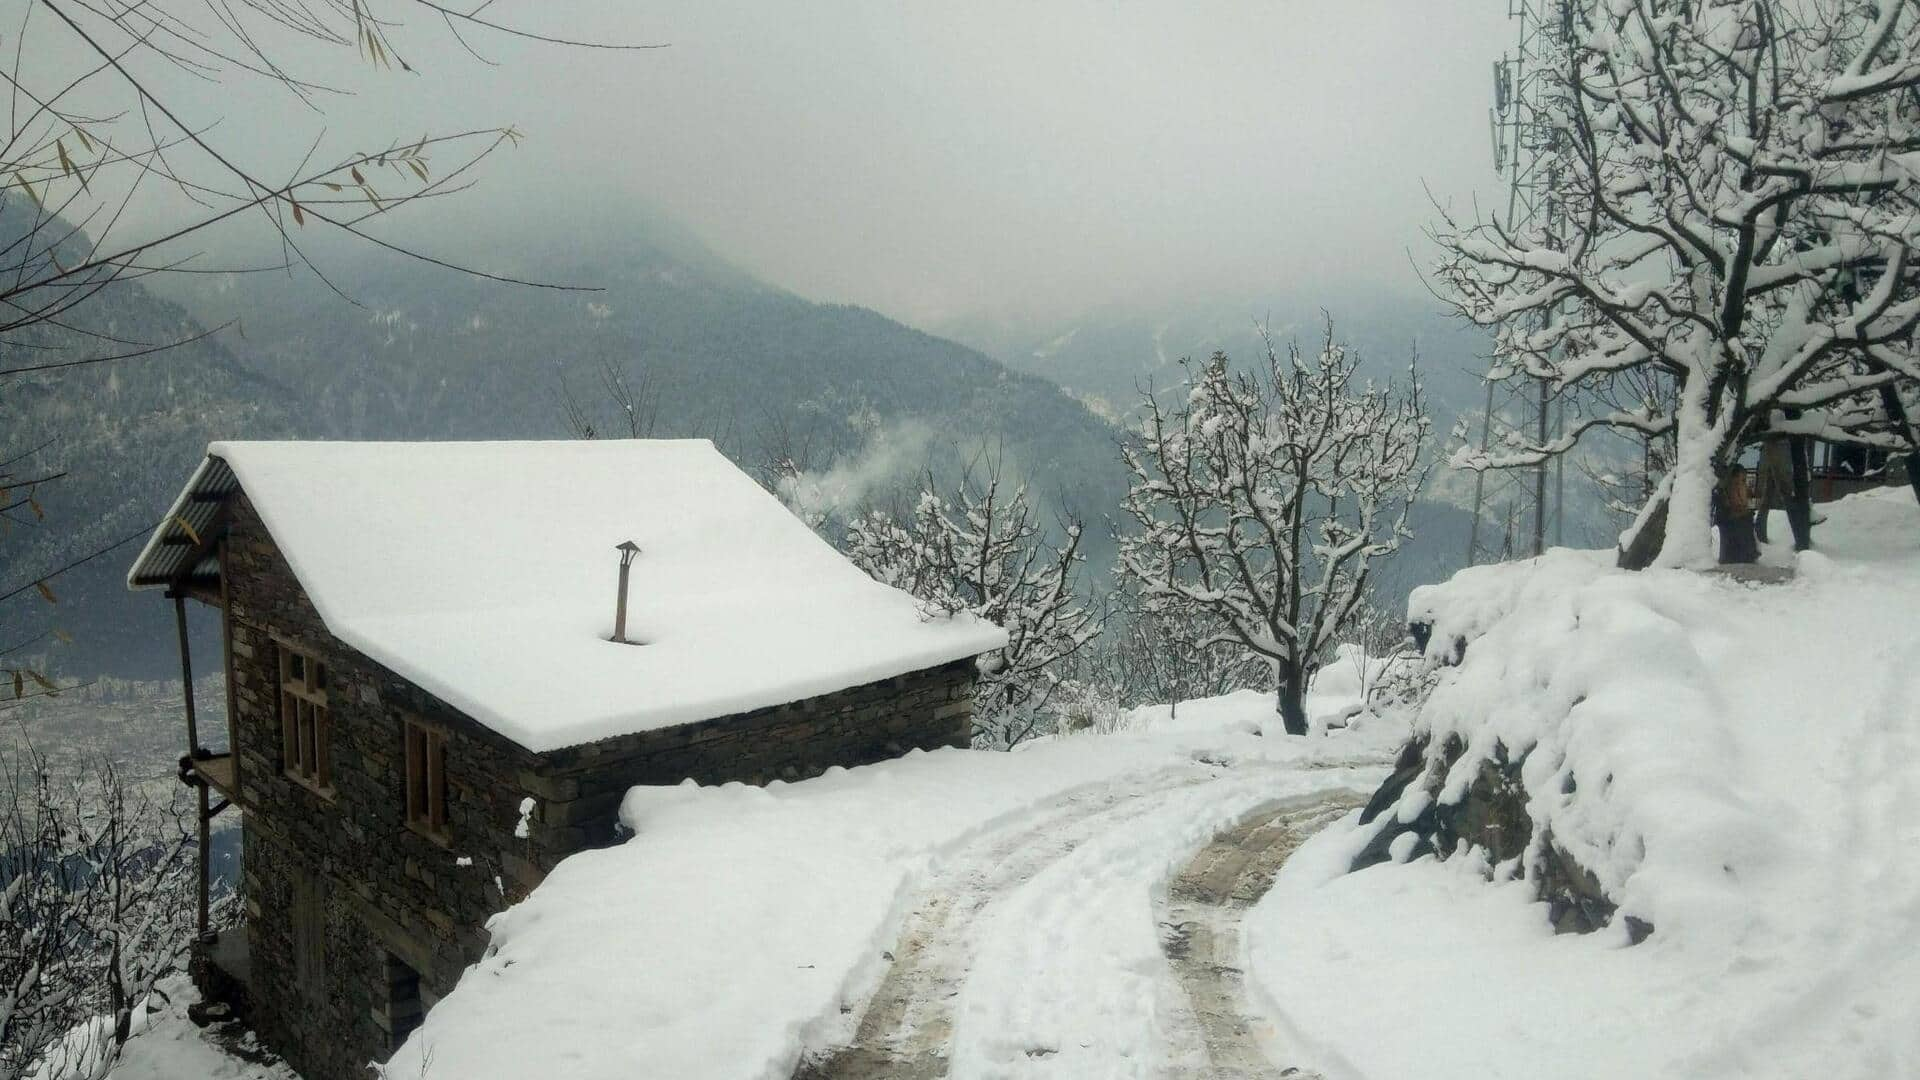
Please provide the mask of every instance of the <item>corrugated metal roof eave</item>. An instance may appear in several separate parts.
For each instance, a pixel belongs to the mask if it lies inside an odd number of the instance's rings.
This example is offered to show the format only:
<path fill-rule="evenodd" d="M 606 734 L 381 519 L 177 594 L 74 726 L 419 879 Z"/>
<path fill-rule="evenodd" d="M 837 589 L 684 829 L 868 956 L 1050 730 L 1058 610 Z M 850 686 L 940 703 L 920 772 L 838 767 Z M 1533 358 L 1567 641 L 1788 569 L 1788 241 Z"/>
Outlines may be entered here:
<path fill-rule="evenodd" d="M 209 453 L 195 471 L 128 570 L 127 585 L 133 591 L 167 587 L 184 578 L 202 578 L 205 558 L 198 541 L 212 529 L 225 499 L 239 489 L 239 481 L 226 461 Z"/>

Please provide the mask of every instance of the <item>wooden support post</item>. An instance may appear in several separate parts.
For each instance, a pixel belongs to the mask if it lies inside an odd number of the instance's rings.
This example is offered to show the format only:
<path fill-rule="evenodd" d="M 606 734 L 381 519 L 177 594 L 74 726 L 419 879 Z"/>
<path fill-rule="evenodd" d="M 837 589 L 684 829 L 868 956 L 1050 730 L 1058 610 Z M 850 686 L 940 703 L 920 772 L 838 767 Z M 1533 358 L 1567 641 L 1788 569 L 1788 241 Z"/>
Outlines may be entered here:
<path fill-rule="evenodd" d="M 197 821 L 197 839 L 199 859 L 199 870 L 197 886 L 197 919 L 196 924 L 198 940 L 205 944 L 210 936 L 210 829 L 209 790 L 204 779 L 197 778 L 196 787 L 198 808 Z"/>
<path fill-rule="evenodd" d="M 228 736 L 227 746 L 232 768 L 232 791 L 228 793 L 234 800 L 239 800 L 244 789 L 242 773 L 234 666 L 232 599 L 230 590 L 227 558 L 228 542 L 223 536 L 217 543 L 220 580 L 221 627 Z"/>
<path fill-rule="evenodd" d="M 173 594 L 175 606 L 183 685 L 185 714 L 190 756 L 197 760 L 201 757 L 201 745 L 198 737 L 191 663 L 184 594 L 176 589 Z"/>

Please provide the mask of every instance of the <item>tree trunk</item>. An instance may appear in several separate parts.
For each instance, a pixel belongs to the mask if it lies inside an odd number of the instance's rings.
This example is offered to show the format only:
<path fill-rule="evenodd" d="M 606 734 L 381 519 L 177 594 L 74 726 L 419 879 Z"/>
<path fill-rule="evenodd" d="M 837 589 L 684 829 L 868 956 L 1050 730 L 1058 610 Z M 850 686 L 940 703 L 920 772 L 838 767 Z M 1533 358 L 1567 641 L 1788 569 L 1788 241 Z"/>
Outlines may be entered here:
<path fill-rule="evenodd" d="M 1284 729 L 1287 734 L 1303 736 L 1308 733 L 1308 723 L 1304 707 L 1303 672 L 1288 671 L 1283 668 L 1279 675 L 1277 697 L 1277 709 L 1282 719 Z"/>
<path fill-rule="evenodd" d="M 1703 570 L 1716 564 L 1713 531 L 1713 514 L 1718 490 L 1725 479 L 1725 470 L 1731 463 L 1731 440 L 1739 428 L 1739 418 L 1731 414 L 1732 407 L 1715 408 L 1725 389 L 1701 374 L 1683 379 L 1675 405 L 1676 415 L 1673 465 L 1661 484 L 1667 494 L 1667 512 L 1661 546 L 1653 565 Z"/>
<path fill-rule="evenodd" d="M 1621 569 L 1642 570 L 1651 566 L 1662 550 L 1665 535 L 1669 501 L 1662 495 L 1656 495 L 1656 504 L 1619 552 L 1617 564 Z"/>
<path fill-rule="evenodd" d="M 1720 484 L 1709 447 L 1683 445 L 1678 457 L 1668 499 L 1661 548 L 1654 562 L 1660 566 L 1703 569 L 1716 563 L 1712 537 L 1713 512 Z"/>

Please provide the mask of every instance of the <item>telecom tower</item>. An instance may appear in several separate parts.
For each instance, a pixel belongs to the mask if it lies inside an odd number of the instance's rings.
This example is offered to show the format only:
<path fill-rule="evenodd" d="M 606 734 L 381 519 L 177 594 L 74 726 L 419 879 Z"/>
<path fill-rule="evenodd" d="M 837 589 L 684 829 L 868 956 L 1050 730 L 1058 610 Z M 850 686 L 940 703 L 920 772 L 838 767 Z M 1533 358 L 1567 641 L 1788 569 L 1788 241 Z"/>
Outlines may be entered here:
<path fill-rule="evenodd" d="M 1489 114 L 1495 170 L 1507 179 L 1509 199 L 1505 223 L 1511 232 L 1541 231 L 1551 245 L 1564 235 L 1565 207 L 1559 196 L 1562 171 L 1558 130 L 1550 122 L 1545 106 L 1560 84 L 1554 66 L 1565 62 L 1573 12 L 1566 0 L 1508 0 L 1510 17 L 1519 28 L 1516 50 L 1494 62 L 1494 102 Z M 1550 539 L 1557 544 L 1563 541 L 1564 461 L 1560 457 L 1527 469 L 1480 471 L 1474 482 L 1474 514 L 1467 554 L 1467 565 L 1541 553 Z M 1479 445 L 1483 452 L 1514 437 L 1543 443 L 1564 428 L 1564 404 L 1545 381 L 1508 380 L 1488 380 Z"/>

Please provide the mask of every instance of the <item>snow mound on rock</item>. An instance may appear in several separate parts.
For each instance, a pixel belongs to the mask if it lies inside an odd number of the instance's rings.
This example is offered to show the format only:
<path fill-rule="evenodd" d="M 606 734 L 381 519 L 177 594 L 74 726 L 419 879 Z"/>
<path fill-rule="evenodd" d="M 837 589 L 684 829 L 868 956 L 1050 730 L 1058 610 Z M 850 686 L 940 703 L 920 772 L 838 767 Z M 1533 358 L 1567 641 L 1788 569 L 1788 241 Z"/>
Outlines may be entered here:
<path fill-rule="evenodd" d="M 1532 875 L 1546 838 L 1594 876 L 1621 913 L 1653 923 L 1654 935 L 1630 950 L 1622 921 L 1591 937 L 1553 937 L 1533 890 L 1498 873 L 1490 889 L 1472 857 L 1343 872 L 1374 826 L 1337 828 L 1308 845 L 1283 874 L 1254 935 L 1254 958 L 1283 1018 L 1320 1041 L 1327 1061 L 1364 1075 L 1489 1076 L 1716 1075 L 1866 1077 L 1920 1074 L 1920 1032 L 1909 1004 L 1920 970 L 1920 668 L 1920 510 L 1907 490 L 1883 490 L 1835 503 L 1791 582 L 1766 586 L 1678 570 L 1615 571 L 1601 554 L 1557 551 L 1532 561 L 1470 570 L 1412 597 L 1413 616 L 1431 621 L 1428 660 L 1448 666 L 1416 723 L 1439 788 L 1414 783 L 1387 817 L 1410 821 L 1429 799 L 1458 799 L 1486 765 L 1519 759 L 1532 840 L 1518 868 Z M 1483 1026 L 1492 1000 L 1524 1039 L 1460 1037 Z M 1353 1001 L 1408 1000 L 1390 1025 Z M 1476 993 L 1420 993 L 1450 984 Z"/>

